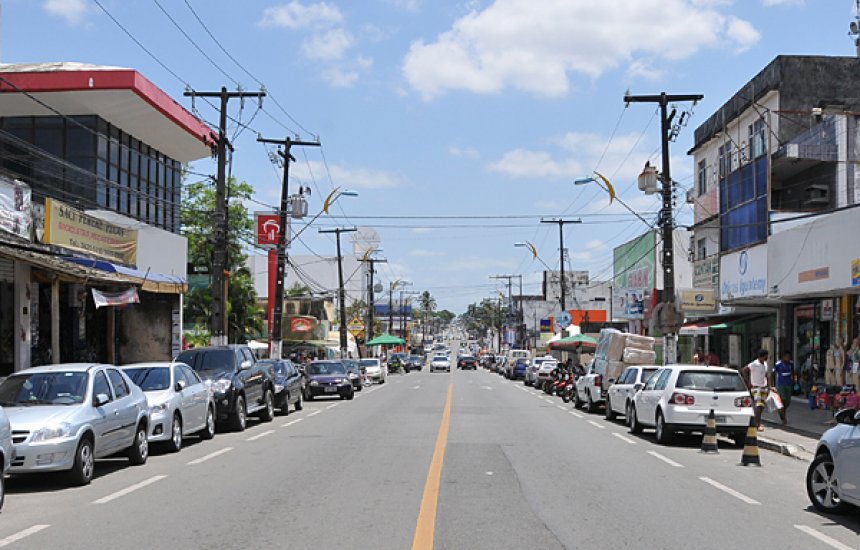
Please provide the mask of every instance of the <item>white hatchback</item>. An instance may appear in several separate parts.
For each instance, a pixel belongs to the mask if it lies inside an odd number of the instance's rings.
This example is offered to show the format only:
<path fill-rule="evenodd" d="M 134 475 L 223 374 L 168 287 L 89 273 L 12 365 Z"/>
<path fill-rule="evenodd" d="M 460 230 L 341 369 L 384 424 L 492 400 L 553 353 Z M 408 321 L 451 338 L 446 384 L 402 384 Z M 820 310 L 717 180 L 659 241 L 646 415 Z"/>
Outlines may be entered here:
<path fill-rule="evenodd" d="M 368 380 L 376 382 L 380 384 L 384 384 L 386 380 L 386 370 L 383 366 L 378 358 L 365 358 L 360 360 L 360 367 L 363 369 Z"/>
<path fill-rule="evenodd" d="M 661 368 L 649 378 L 644 387 L 635 396 L 626 415 L 631 433 L 640 433 L 644 427 L 655 427 L 658 444 L 669 444 L 675 432 L 704 432 L 710 410 L 714 411 L 718 433 L 729 435 L 737 445 L 742 443 L 753 413 L 751 396 L 745 383 L 738 371 L 726 368 L 691 365 L 671 365 Z"/>
<path fill-rule="evenodd" d="M 617 415 L 626 415 L 629 409 L 631 403 L 636 393 L 644 387 L 650 377 L 656 372 L 659 367 L 647 365 L 649 366 L 630 366 L 625 369 L 618 378 L 610 387 L 607 393 L 607 397 L 605 407 L 605 415 L 607 420 L 614 420 Z"/>
<path fill-rule="evenodd" d="M 429 370 L 431 372 L 443 371 L 450 372 L 450 361 L 447 356 L 442 355 L 438 355 L 432 358 L 430 363 Z"/>

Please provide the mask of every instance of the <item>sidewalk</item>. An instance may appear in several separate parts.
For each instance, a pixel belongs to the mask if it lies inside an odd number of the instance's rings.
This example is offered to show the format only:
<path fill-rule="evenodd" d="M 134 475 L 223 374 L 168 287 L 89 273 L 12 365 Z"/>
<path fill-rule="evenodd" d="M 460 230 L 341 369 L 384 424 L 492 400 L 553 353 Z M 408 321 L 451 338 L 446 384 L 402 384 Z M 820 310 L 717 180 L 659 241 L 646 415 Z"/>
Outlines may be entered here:
<path fill-rule="evenodd" d="M 818 440 L 823 433 L 836 424 L 832 410 L 810 409 L 808 405 L 808 400 L 800 396 L 794 396 L 787 413 L 788 425 L 782 426 L 778 413 L 765 412 L 762 417 L 765 429 L 758 436 L 759 445 L 764 448 L 803 460 L 811 460 L 814 456 L 814 452 Z"/>

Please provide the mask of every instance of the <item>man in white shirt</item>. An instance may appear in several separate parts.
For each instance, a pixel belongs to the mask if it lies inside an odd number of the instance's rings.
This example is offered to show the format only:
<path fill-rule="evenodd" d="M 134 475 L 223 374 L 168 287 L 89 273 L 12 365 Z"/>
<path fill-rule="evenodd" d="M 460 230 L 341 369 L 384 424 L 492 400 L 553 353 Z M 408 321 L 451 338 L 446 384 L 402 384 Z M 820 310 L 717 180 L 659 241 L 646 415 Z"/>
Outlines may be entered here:
<path fill-rule="evenodd" d="M 754 404 L 754 412 L 757 429 L 761 432 L 761 416 L 765 406 L 765 401 L 769 392 L 769 367 L 767 362 L 769 354 L 767 350 L 761 349 L 757 355 L 757 359 L 751 362 L 743 368 L 743 375 L 747 384 L 750 389 Z"/>

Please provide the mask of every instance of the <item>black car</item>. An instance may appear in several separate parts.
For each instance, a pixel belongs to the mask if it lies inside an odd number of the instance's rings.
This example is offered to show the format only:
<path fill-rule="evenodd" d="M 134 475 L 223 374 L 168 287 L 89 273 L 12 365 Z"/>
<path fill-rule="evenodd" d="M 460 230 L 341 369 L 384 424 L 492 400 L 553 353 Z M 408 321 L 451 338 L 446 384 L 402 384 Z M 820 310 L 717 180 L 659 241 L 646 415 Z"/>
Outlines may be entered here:
<path fill-rule="evenodd" d="M 459 369 L 466 370 L 477 370 L 477 361 L 474 357 L 468 356 L 462 356 L 458 361 L 457 365 Z"/>
<path fill-rule="evenodd" d="M 191 366 L 209 386 L 215 400 L 218 423 L 227 423 L 232 430 L 241 431 L 245 429 L 248 415 L 257 413 L 262 421 L 271 421 L 274 416 L 274 370 L 272 365 L 258 364 L 253 354 L 247 346 L 235 345 L 189 349 L 179 354 L 175 360 Z"/>
<path fill-rule="evenodd" d="M 289 414 L 289 406 L 294 405 L 296 411 L 302 410 L 303 406 L 302 400 L 304 391 L 304 378 L 299 370 L 290 360 L 267 359 L 258 362 L 259 364 L 270 365 L 274 368 L 274 391 L 275 407 L 284 415 Z"/>
<path fill-rule="evenodd" d="M 306 379 L 305 396 L 308 401 L 320 396 L 338 396 L 342 399 L 352 400 L 356 392 L 349 378 L 345 365 L 339 361 L 331 360 L 321 360 L 308 363 L 305 367 L 304 374 Z"/>
<path fill-rule="evenodd" d="M 409 358 L 410 370 L 415 370 L 422 371 L 424 364 L 424 357 L 419 355 L 410 355 Z"/>
<path fill-rule="evenodd" d="M 344 364 L 349 378 L 355 391 L 362 391 L 364 376 L 359 361 L 351 359 L 341 359 L 340 361 Z"/>

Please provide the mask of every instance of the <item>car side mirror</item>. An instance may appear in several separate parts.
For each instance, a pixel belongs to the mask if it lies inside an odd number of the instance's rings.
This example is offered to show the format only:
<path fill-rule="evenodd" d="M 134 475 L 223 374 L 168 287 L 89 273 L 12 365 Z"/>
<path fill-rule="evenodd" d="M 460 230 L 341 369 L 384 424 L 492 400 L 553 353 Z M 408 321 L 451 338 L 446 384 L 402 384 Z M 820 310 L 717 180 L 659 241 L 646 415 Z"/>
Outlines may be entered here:
<path fill-rule="evenodd" d="M 176 392 L 180 392 L 184 390 L 186 386 L 186 382 L 180 380 L 175 383 L 175 387 L 174 388 Z"/>
<path fill-rule="evenodd" d="M 644 384 L 640 383 L 638 383 L 634 385 L 633 389 L 637 392 L 641 390 L 644 386 Z"/>
<path fill-rule="evenodd" d="M 95 407 L 100 407 L 108 403 L 110 399 L 108 395 L 103 393 L 100 393 L 95 396 L 94 403 Z"/>
<path fill-rule="evenodd" d="M 855 425 L 860 419 L 860 412 L 853 409 L 844 409 L 835 414 L 835 420 L 840 424 L 844 424 Z"/>
<path fill-rule="evenodd" d="M 249 360 L 245 360 L 240 363 L 240 370 L 247 370 L 251 368 L 252 364 L 253 363 Z"/>
<path fill-rule="evenodd" d="M 609 377 L 608 382 L 610 385 L 616 382 L 616 379 L 614 378 L 610 378 Z"/>

